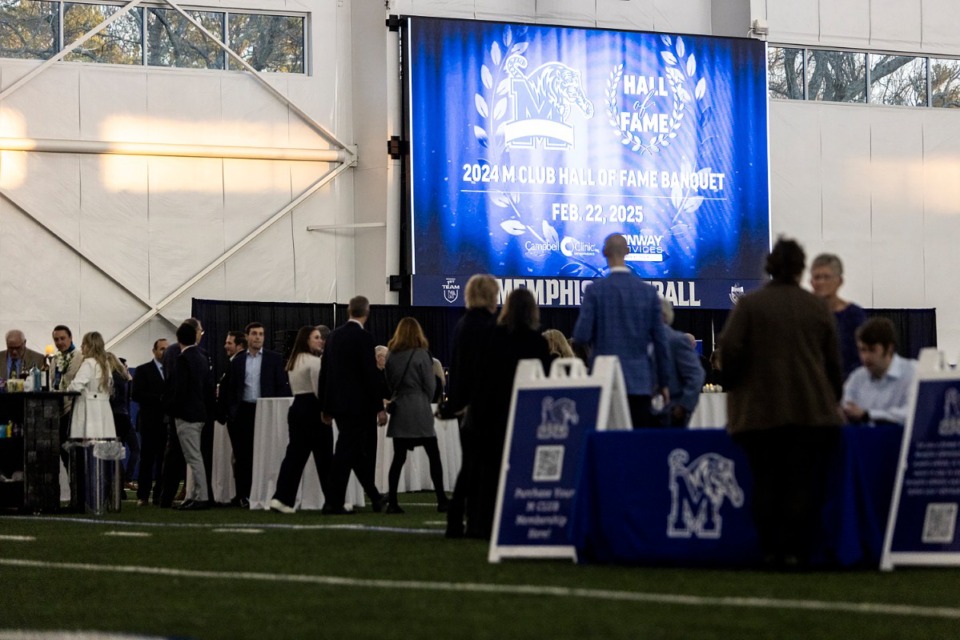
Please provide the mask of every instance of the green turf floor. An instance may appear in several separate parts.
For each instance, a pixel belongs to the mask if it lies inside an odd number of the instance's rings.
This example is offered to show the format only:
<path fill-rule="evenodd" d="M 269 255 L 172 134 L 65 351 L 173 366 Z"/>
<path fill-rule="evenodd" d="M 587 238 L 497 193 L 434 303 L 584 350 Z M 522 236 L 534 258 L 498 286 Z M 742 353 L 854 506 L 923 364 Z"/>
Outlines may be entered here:
<path fill-rule="evenodd" d="M 404 515 L 363 513 L 339 518 L 306 511 L 292 515 L 224 508 L 186 513 L 124 503 L 122 513 L 100 517 L 0 517 L 0 629 L 94 630 L 198 638 L 560 638 L 715 638 L 725 640 L 744 638 L 960 638 L 960 569 L 792 574 L 754 572 L 575 565 L 558 561 L 487 563 L 487 544 L 472 540 L 447 540 L 442 537 L 443 517 L 432 508 L 428 494 L 403 495 Z M 850 610 L 845 603 L 871 603 L 875 610 Z M 839 611 L 809 603 L 841 603 Z M 895 606 L 919 608 L 891 614 Z M 662 596 L 693 596 L 689 601 Z"/>

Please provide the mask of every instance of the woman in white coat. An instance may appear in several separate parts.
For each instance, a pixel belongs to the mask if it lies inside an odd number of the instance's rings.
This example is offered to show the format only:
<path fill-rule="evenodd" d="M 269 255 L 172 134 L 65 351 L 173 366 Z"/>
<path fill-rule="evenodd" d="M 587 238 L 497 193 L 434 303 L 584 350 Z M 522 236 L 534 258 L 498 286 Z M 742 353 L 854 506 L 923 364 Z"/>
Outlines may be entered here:
<path fill-rule="evenodd" d="M 83 336 L 81 347 L 82 363 L 67 390 L 81 393 L 74 403 L 70 433 L 70 439 L 95 439 L 116 438 L 116 429 L 109 400 L 112 386 L 111 371 L 107 358 L 104 341 L 99 332 L 89 332 Z"/>

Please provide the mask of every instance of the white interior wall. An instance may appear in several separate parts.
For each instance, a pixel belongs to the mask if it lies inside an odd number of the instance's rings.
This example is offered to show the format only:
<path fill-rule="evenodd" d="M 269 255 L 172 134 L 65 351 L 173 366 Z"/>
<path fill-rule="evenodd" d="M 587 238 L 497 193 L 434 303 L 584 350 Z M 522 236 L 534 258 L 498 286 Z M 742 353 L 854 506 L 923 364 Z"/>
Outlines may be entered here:
<path fill-rule="evenodd" d="M 810 256 L 825 250 L 839 254 L 845 262 L 844 296 L 870 308 L 936 308 L 938 341 L 950 361 L 960 360 L 960 300 L 953 294 L 955 277 L 960 261 L 952 239 L 960 236 L 960 113 L 954 110 L 853 105 L 774 100 L 770 104 L 770 132 L 772 232 L 793 235 L 803 242 Z M 753 0 L 752 17 L 768 20 L 770 42 L 951 55 L 960 55 L 960 15 L 955 0 Z"/>
<path fill-rule="evenodd" d="M 235 159 L 93 155 L 6 151 L 0 157 L 0 259 L 7 264 L 0 271 L 0 328 L 23 328 L 31 347 L 42 351 L 55 324 L 68 323 L 76 337 L 96 329 L 109 340 L 130 326 L 331 170 L 330 163 Z M 294 112 L 245 73 L 67 63 L 56 63 L 0 103 L 0 137 L 26 137 L 72 141 L 124 141 L 198 145 L 325 149 L 332 146 Z M 133 363 L 145 360 L 155 337 L 172 335 L 175 324 L 190 314 L 191 297 L 302 301 L 342 301 L 354 294 L 356 266 L 353 238 L 306 232 L 306 226 L 354 222 L 353 179 L 349 171 L 327 185 L 165 306 L 158 316 L 113 348 Z M 314 53 L 311 75 L 275 74 L 267 76 L 272 86 L 341 139 L 352 141 L 350 5 L 338 0 L 287 3 L 286 10 L 310 12 L 309 50 Z M 4 60 L 0 62 L 0 86 L 5 89 L 38 66 L 39 62 Z M 223 6 L 277 10 L 259 3 L 230 3 Z"/>
<path fill-rule="evenodd" d="M 286 9 L 310 13 L 310 75 L 269 77 L 272 84 L 345 142 L 359 148 L 358 166 L 337 177 L 253 242 L 178 297 L 156 318 L 114 348 L 135 363 L 145 358 L 155 336 L 173 334 L 173 324 L 189 314 L 191 297 L 340 302 L 361 291 L 375 302 L 394 302 L 384 278 L 398 272 L 399 162 L 388 160 L 384 144 L 400 125 L 396 40 L 382 25 L 388 13 L 550 23 L 705 34 L 736 31 L 738 22 L 709 0 L 435 0 L 301 0 L 284 4 Z M 33 348 L 42 348 L 54 323 L 68 323 L 78 335 L 93 329 L 114 336 L 318 179 L 331 165 L 320 163 L 2 152 L 0 160 L 0 328 L 23 327 Z M 960 304 L 950 294 L 957 253 L 951 245 L 960 230 L 960 113 L 943 111 L 774 101 L 771 105 L 772 230 L 799 237 L 811 254 L 825 249 L 841 253 L 847 265 L 846 296 L 870 307 L 937 307 L 939 340 L 950 353 L 960 353 Z M 245 74 L 66 63 L 54 65 L 0 105 L 0 136 L 93 140 L 119 140 L 328 148 L 319 135 Z M 950 0 L 749 0 L 750 17 L 768 20 L 771 42 L 960 54 L 960 14 Z M 38 63 L 1 60 L 0 86 L 8 87 Z M 307 233 L 306 225 L 347 225 L 359 222 L 387 223 L 385 229 Z M 276 9 L 258 0 L 223 0 L 210 6 Z"/>

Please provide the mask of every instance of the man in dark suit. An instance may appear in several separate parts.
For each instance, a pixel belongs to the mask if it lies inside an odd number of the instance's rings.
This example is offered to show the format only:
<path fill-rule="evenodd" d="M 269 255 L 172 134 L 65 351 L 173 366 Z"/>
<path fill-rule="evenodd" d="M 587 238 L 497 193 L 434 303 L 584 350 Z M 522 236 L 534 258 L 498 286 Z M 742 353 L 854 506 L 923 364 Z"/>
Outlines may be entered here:
<path fill-rule="evenodd" d="M 325 497 L 323 512 L 329 514 L 346 514 L 344 507 L 347 484 L 351 469 L 371 500 L 373 511 L 380 512 L 385 502 L 374 483 L 375 449 L 371 464 L 369 448 L 363 445 L 369 441 L 371 430 L 375 439 L 377 425 L 386 423 L 386 414 L 383 410 L 383 376 L 376 364 L 374 337 L 363 327 L 369 315 L 369 301 L 364 296 L 357 296 L 350 300 L 348 308 L 349 320 L 330 334 L 325 344 L 319 381 L 319 395 L 323 409 L 323 420 L 328 424 L 335 419 L 339 430 L 331 475 L 331 495 Z"/>
<path fill-rule="evenodd" d="M 6 350 L 0 352 L 0 377 L 7 379 L 20 376 L 35 367 L 41 370 L 46 368 L 45 359 L 43 355 L 27 348 L 25 335 L 20 329 L 11 329 L 5 335 Z"/>
<path fill-rule="evenodd" d="M 603 250 L 610 271 L 607 277 L 594 283 L 585 290 L 580 312 L 572 334 L 576 343 L 591 347 L 591 360 L 599 355 L 617 355 L 624 378 L 633 427 L 638 428 L 658 425 L 660 420 L 651 413 L 651 399 L 655 391 L 664 397 L 664 404 L 669 404 L 667 365 L 668 361 L 668 347 L 657 291 L 628 269 L 625 260 L 629 250 L 626 240 L 620 233 L 613 233 L 605 239 Z M 655 352 L 656 372 L 648 352 L 651 343 Z"/>
<path fill-rule="evenodd" d="M 209 508 L 207 477 L 201 449 L 201 433 L 212 412 L 214 397 L 214 385 L 207 358 L 196 345 L 198 337 L 193 327 L 185 323 L 177 329 L 177 338 L 181 353 L 176 359 L 172 398 L 170 411 L 175 420 L 176 431 L 185 460 L 192 470 L 194 481 L 191 493 L 180 506 L 179 510 L 200 510 Z"/>
<path fill-rule="evenodd" d="M 166 427 L 162 399 L 166 376 L 162 362 L 164 353 L 168 346 L 168 340 L 160 338 L 155 341 L 152 349 L 153 359 L 136 367 L 133 381 L 132 398 L 139 406 L 137 425 L 141 440 L 140 464 L 137 493 L 138 505 L 143 507 L 150 500 L 151 484 L 156 483 L 153 489 L 153 505 L 159 505 L 161 490 L 161 468 L 166 439 Z"/>
<path fill-rule="evenodd" d="M 278 353 L 264 349 L 265 330 L 260 322 L 252 322 L 245 329 L 247 349 L 236 354 L 230 364 L 226 381 L 227 426 L 234 454 L 234 477 L 238 501 L 241 507 L 248 508 L 252 478 L 254 427 L 257 399 L 290 396 L 291 394 L 282 356 Z"/>
<path fill-rule="evenodd" d="M 186 475 L 186 464 L 179 438 L 177 434 L 171 404 L 175 388 L 176 361 L 181 352 L 181 346 L 179 342 L 169 346 L 164 353 L 162 362 L 165 375 L 164 402 L 165 420 L 167 433 L 162 472 L 161 507 L 170 507 L 178 495 L 181 483 L 185 481 Z M 202 325 L 197 318 L 188 318 L 182 323 L 193 327 L 196 336 L 195 343 L 199 344 L 203 331 Z M 206 353 L 198 346 L 198 352 L 206 358 Z"/>

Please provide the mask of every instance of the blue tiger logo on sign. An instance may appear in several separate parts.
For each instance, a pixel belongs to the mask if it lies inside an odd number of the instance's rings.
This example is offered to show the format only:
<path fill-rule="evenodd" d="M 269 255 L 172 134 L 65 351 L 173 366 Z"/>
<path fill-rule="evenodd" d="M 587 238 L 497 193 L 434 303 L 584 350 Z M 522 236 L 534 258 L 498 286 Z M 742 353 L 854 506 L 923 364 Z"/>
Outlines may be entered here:
<path fill-rule="evenodd" d="M 737 481 L 734 461 L 715 453 L 705 453 L 689 463 L 689 453 L 682 449 L 675 449 L 668 456 L 671 509 L 668 519 L 667 536 L 671 538 L 696 538 L 715 539 L 721 537 L 723 520 L 720 510 L 728 500 L 736 509 L 744 505 L 744 494 Z"/>

